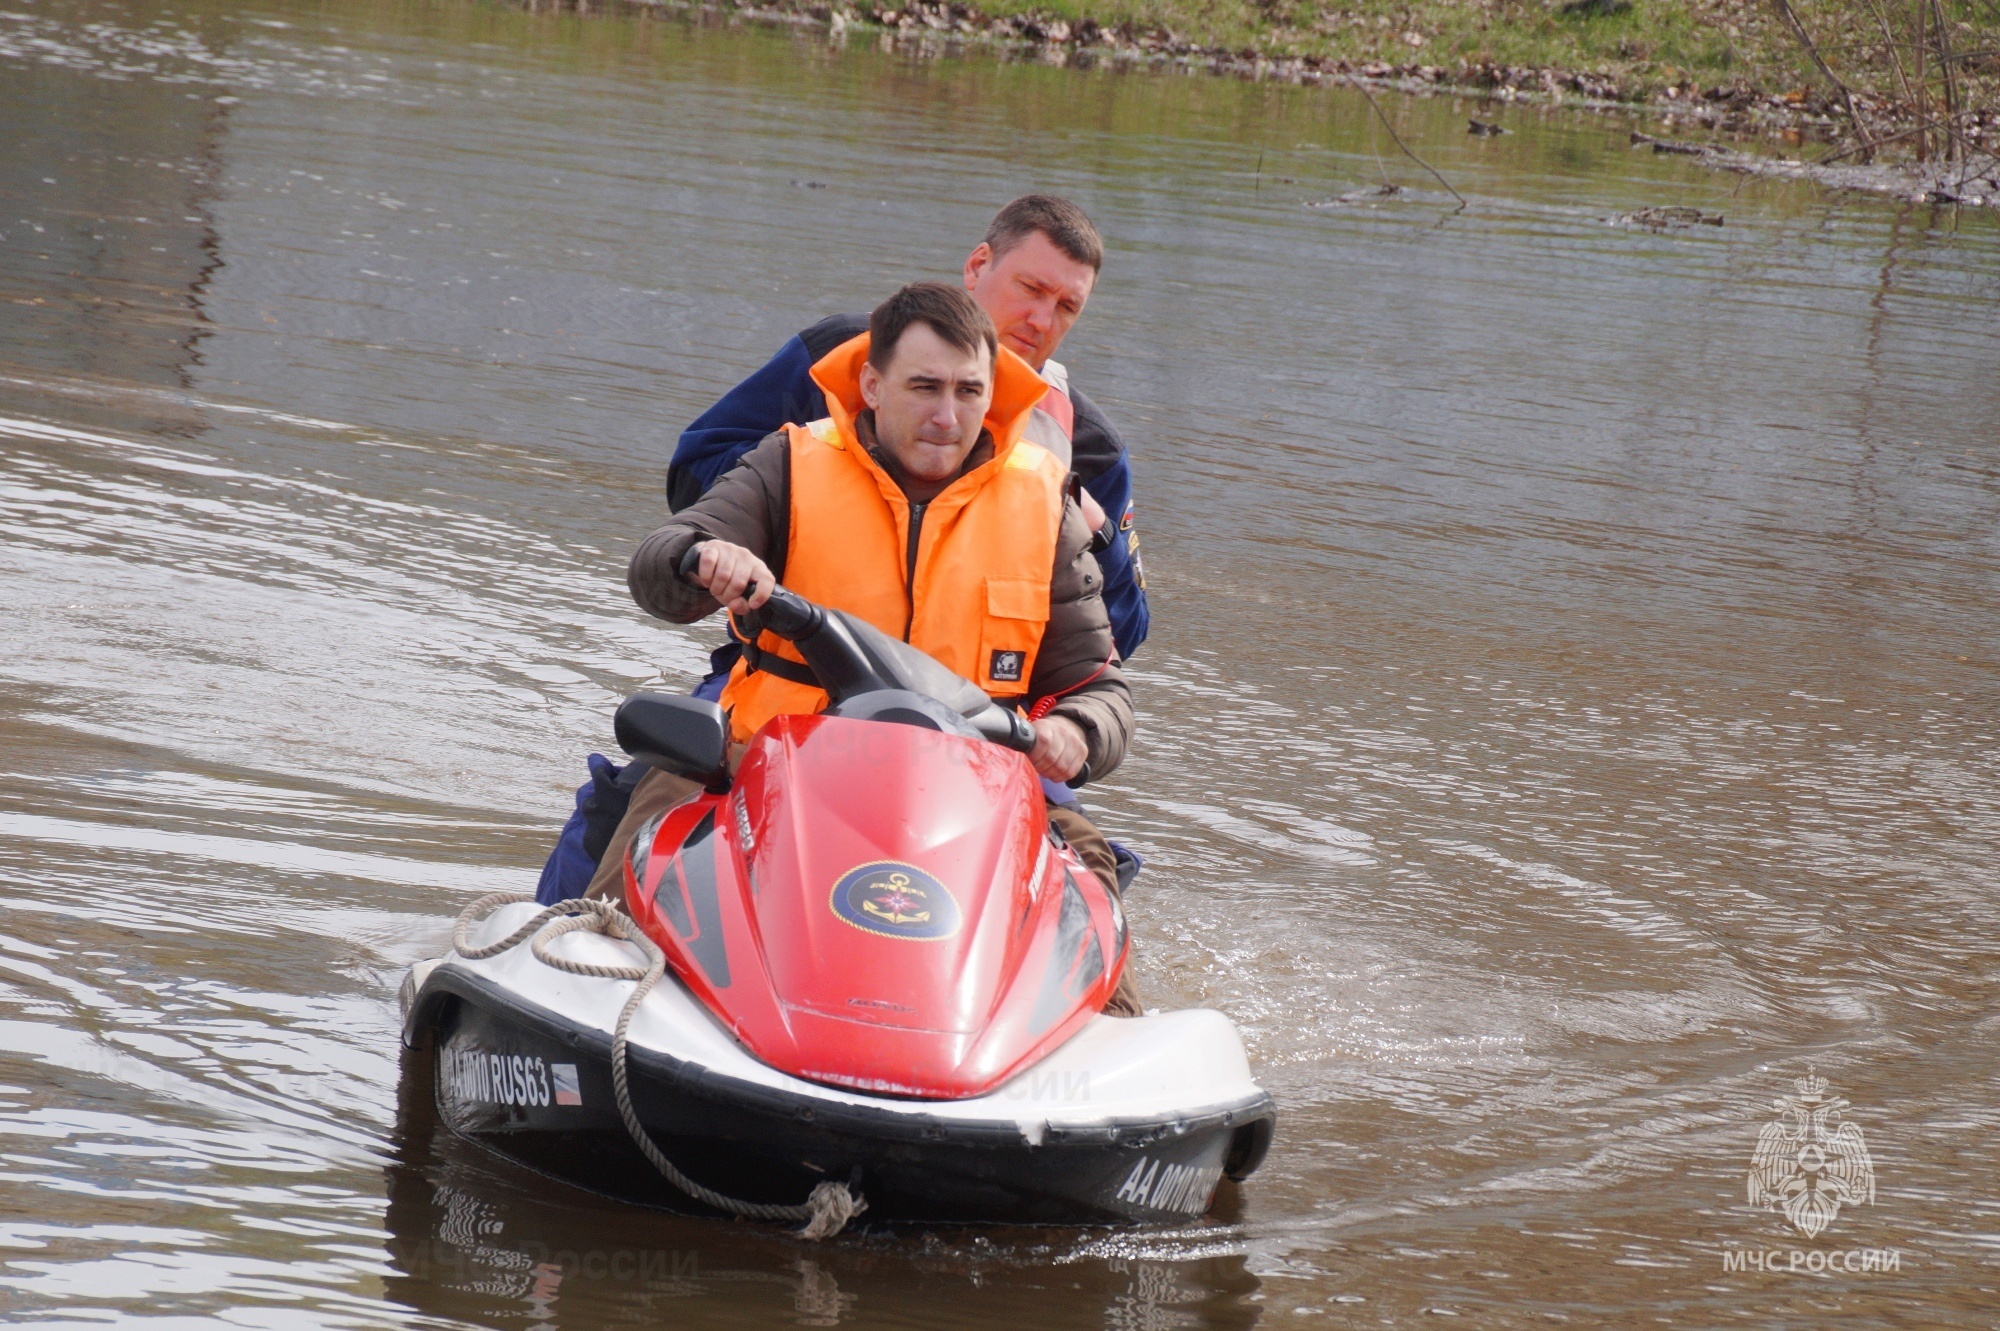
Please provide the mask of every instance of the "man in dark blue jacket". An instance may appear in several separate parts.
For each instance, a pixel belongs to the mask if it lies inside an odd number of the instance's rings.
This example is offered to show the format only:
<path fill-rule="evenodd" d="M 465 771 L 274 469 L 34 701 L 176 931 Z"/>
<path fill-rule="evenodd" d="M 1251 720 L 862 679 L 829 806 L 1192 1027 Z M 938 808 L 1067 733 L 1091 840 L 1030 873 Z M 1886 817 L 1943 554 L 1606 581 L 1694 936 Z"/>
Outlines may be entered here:
<path fill-rule="evenodd" d="M 1102 242 L 1093 224 L 1077 206 L 1054 195 L 1024 195 L 998 212 L 963 267 L 964 286 L 995 321 L 1001 340 L 1052 384 L 1028 436 L 1063 460 L 1082 482 L 1085 510 L 1098 539 L 1094 550 L 1105 580 L 1103 593 L 1120 656 L 1128 660 L 1148 635 L 1149 618 L 1133 516 L 1131 468 L 1125 445 L 1101 411 L 1068 383 L 1067 371 L 1052 356 L 1086 304 L 1102 266 Z M 825 402 L 809 371 L 823 355 L 867 329 L 866 313 L 828 317 L 789 340 L 772 359 L 696 419 L 681 436 L 668 473 L 667 494 L 674 512 L 687 507 L 764 438 L 788 424 L 806 424 L 826 416 Z"/>
<path fill-rule="evenodd" d="M 1069 384 L 1066 369 L 1052 356 L 1085 306 L 1102 266 L 1102 238 L 1081 208 L 1054 195 L 1025 195 L 1000 209 L 963 267 L 964 286 L 993 319 L 1001 341 L 1039 372 L 1051 389 L 1034 411 L 1026 436 L 1064 462 L 1082 485 L 1077 497 L 1095 537 L 1093 549 L 1104 579 L 1102 593 L 1119 657 L 1128 660 L 1148 635 L 1149 618 L 1133 516 L 1131 465 L 1123 441 L 1098 408 Z M 809 371 L 825 354 L 868 329 L 867 313 L 828 317 L 789 340 L 775 357 L 697 418 L 681 436 L 666 480 L 669 506 L 676 513 L 692 504 L 764 439 L 788 424 L 808 424 L 828 415 L 824 398 Z M 618 769 L 600 755 L 591 754 L 591 781 L 578 791 L 577 806 L 544 870 L 537 896 L 545 905 L 581 894 L 624 811 L 643 766 Z M 712 654 L 712 673 L 695 692 L 716 699 L 739 652 L 732 641 Z M 1044 781 L 1046 794 L 1055 803 L 1075 804 L 1069 789 Z M 1123 851 L 1120 872 L 1136 871 L 1137 859 Z"/>

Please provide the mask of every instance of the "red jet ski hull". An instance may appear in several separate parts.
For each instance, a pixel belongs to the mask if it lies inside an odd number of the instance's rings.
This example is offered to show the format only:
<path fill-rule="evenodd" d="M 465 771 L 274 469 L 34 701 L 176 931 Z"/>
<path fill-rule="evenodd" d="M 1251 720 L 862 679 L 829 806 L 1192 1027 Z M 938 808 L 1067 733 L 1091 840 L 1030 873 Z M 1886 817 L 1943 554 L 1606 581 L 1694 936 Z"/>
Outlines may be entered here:
<path fill-rule="evenodd" d="M 626 907 L 664 952 L 677 975 L 757 1059 L 804 1080 L 903 1098 L 958 1099 L 985 1094 L 1060 1045 L 1104 1006 L 1118 984 L 1129 944 L 1118 896 L 1051 834 L 1039 782 L 1023 756 L 993 744 L 911 726 L 822 716 L 780 716 L 754 737 L 728 794 L 699 796 L 642 828 L 626 859 Z"/>

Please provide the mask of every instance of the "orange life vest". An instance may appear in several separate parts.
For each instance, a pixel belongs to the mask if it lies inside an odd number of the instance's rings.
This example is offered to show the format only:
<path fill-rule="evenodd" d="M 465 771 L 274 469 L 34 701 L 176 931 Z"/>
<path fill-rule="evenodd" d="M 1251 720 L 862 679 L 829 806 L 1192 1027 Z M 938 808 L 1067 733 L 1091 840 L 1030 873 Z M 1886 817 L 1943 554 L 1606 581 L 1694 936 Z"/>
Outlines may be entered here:
<path fill-rule="evenodd" d="M 813 368 L 812 375 L 824 392 L 831 416 L 806 426 L 787 425 L 790 451 L 790 527 L 783 581 L 811 601 L 846 611 L 925 651 L 997 699 L 1025 697 L 1049 614 L 1049 594 L 1068 468 L 1022 435 L 1049 388 L 1024 361 L 1003 346 L 996 356 L 994 394 L 984 425 L 994 440 L 994 456 L 951 484 L 922 509 L 914 553 L 909 538 L 913 507 L 898 485 L 859 443 L 853 422 L 864 408 L 858 378 L 870 348 L 866 333 L 828 352 Z M 816 713 L 829 703 L 822 689 L 750 665 L 749 657 L 768 653 L 797 664 L 801 659 L 792 645 L 765 633 L 733 670 L 720 701 L 732 714 L 733 739 L 743 743 L 775 715 Z"/>
<path fill-rule="evenodd" d="M 1039 375 L 1049 388 L 1031 412 L 1022 437 L 1047 449 L 1066 470 L 1074 470 L 1072 440 L 1075 429 L 1074 405 L 1069 395 L 1067 369 L 1060 363 L 1052 359 L 1045 362 Z"/>

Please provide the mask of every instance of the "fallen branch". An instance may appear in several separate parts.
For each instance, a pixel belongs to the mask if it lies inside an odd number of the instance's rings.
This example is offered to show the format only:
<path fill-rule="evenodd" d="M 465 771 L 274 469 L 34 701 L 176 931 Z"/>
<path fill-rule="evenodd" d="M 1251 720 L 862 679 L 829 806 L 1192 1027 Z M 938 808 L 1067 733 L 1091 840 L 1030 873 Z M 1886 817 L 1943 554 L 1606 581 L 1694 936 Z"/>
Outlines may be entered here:
<path fill-rule="evenodd" d="M 1684 141 L 1659 138 L 1639 131 L 1631 131 L 1630 142 L 1634 145 L 1650 145 L 1656 154 L 1673 154 L 1699 156 L 1722 150 L 1715 146 Z"/>
<path fill-rule="evenodd" d="M 1459 212 L 1469 206 L 1467 200 L 1433 167 L 1405 144 L 1368 89 L 1364 85 L 1356 84 L 1357 89 L 1361 92 L 1400 150 L 1427 171 L 1459 202 Z"/>
<path fill-rule="evenodd" d="M 1697 208 L 1685 206 L 1663 206 L 1646 208 L 1604 220 L 1619 225 L 1638 225 L 1657 231 L 1675 227 L 1687 227 L 1695 225 L 1724 226 L 1725 218 L 1720 214 L 1708 214 Z"/>
<path fill-rule="evenodd" d="M 1305 202 L 1303 206 L 1310 209 L 1322 209 L 1342 206 L 1366 199 L 1394 197 L 1403 193 L 1403 187 L 1392 183 L 1386 183 L 1378 188 L 1355 191 L 1330 199 Z"/>

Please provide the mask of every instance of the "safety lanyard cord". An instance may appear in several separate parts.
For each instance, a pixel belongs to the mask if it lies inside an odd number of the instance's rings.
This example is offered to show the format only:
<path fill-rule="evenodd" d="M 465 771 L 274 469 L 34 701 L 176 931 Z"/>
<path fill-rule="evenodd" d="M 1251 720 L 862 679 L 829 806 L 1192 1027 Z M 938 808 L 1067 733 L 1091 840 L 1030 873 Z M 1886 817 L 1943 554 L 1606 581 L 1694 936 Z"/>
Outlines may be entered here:
<path fill-rule="evenodd" d="M 1066 696 L 1082 689 L 1102 674 L 1115 658 L 1115 650 L 1087 677 L 1068 688 L 1043 696 L 1032 705 L 1027 714 L 1029 721 L 1041 720 Z"/>

